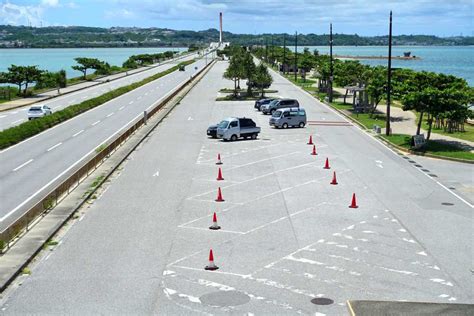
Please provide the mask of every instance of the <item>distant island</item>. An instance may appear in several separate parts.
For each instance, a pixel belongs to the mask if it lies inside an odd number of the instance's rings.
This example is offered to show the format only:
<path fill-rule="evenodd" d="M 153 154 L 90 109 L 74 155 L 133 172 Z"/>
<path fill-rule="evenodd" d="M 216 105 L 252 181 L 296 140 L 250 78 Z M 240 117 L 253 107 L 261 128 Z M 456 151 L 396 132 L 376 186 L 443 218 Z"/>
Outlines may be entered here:
<path fill-rule="evenodd" d="M 218 40 L 219 34 L 217 29 L 211 29 L 200 31 L 175 30 L 160 28 L 114 27 L 108 28 L 73 26 L 67 27 L 56 26 L 39 28 L 35 27 L 0 25 L 0 48 L 73 48 L 106 47 L 187 47 L 191 45 L 204 45 Z M 474 45 L 474 36 L 439 37 L 430 35 L 400 35 L 392 37 L 394 45 L 407 46 L 411 45 L 430 46 L 461 46 Z M 224 39 L 234 44 L 243 45 L 265 45 L 266 41 L 271 46 L 271 37 L 273 37 L 273 45 L 283 46 L 284 34 L 236 34 L 224 31 Z M 356 34 L 334 34 L 334 46 L 368 46 L 387 45 L 389 36 L 360 36 Z M 314 34 L 300 34 L 298 38 L 298 45 L 305 46 L 323 46 L 328 45 L 329 36 L 325 34 L 320 35 Z M 293 35 L 286 35 L 288 45 L 292 45 Z"/>

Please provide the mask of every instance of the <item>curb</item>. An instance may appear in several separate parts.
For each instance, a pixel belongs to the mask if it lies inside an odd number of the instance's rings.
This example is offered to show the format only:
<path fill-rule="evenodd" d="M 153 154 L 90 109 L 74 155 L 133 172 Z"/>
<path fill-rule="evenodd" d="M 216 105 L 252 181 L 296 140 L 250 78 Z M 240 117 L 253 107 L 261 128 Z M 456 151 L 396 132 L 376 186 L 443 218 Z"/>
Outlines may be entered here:
<path fill-rule="evenodd" d="M 114 79 L 98 82 L 96 84 L 70 91 L 57 95 L 46 97 L 41 100 L 37 100 L 20 105 L 11 107 L 6 109 L 1 109 L 0 107 L 0 112 L 3 112 L 19 108 L 46 101 L 55 98 L 70 94 L 76 92 L 81 91 L 93 87 L 120 79 L 125 78 L 128 76 L 138 74 L 143 72 L 169 63 L 183 58 L 187 56 L 193 53 L 184 55 L 174 59 L 171 59 L 167 61 L 151 67 L 147 66 L 142 67 L 143 69 L 132 74 L 119 77 Z M 73 84 L 68 87 L 76 85 L 86 82 L 90 81 L 82 81 Z M 108 76 L 101 76 L 103 77 L 98 77 L 91 81 L 93 81 L 107 77 Z M 55 91 L 57 89 L 52 89 L 43 92 Z M 113 75 L 121 74 L 125 72 L 120 72 Z"/>
<path fill-rule="evenodd" d="M 216 61 L 211 61 L 202 71 L 198 76 L 194 77 L 195 81 L 189 82 L 188 86 L 184 87 L 184 90 L 179 92 L 170 100 L 162 105 L 163 114 L 162 117 L 158 117 L 159 110 L 155 115 L 156 120 L 143 135 L 139 135 L 135 144 L 131 144 L 131 148 L 125 148 L 120 145 L 114 152 L 122 148 L 125 151 L 115 164 L 102 176 L 104 176 L 98 184 L 86 195 L 81 198 L 73 208 L 69 210 L 69 214 L 62 219 L 58 219 L 58 223 L 48 232 L 48 234 L 38 246 L 31 254 L 28 254 L 28 259 L 16 267 L 14 272 L 0 285 L 0 293 L 3 293 L 21 272 L 35 257 L 43 248 L 43 247 L 73 216 L 95 193 L 123 163 L 128 158 L 130 154 L 134 152 L 143 142 L 179 103 L 180 99 L 186 96 L 194 87 L 207 73 L 214 65 Z M 95 179 L 91 176 L 100 168 L 100 166 L 87 176 L 88 179 Z M 54 211 L 54 209 L 49 213 L 44 216 L 47 216 Z M 147 126 L 142 124 L 142 128 Z M 39 239 L 36 235 L 35 240 Z M 156 104 L 155 106 L 160 106 L 160 104 Z M 105 162 L 111 157 L 109 156 Z M 170 106 L 166 107 L 167 103 Z M 81 183 L 84 184 L 86 180 Z M 130 140 L 129 138 L 125 143 Z"/>

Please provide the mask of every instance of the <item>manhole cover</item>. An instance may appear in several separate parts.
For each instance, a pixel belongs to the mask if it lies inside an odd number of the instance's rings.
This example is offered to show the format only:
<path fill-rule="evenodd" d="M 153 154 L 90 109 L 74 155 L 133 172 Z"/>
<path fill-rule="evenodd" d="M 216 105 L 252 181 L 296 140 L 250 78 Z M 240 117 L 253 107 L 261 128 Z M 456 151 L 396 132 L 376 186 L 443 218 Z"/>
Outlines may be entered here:
<path fill-rule="evenodd" d="M 420 169 L 425 172 L 431 172 L 427 169 Z"/>
<path fill-rule="evenodd" d="M 429 176 L 434 177 L 439 177 L 435 174 L 429 174 Z"/>
<path fill-rule="evenodd" d="M 414 165 L 417 167 L 422 168 L 422 165 L 416 164 Z"/>
<path fill-rule="evenodd" d="M 442 204 L 443 205 L 448 206 L 452 206 L 455 204 L 447 202 L 444 202 L 440 204 Z"/>
<path fill-rule="evenodd" d="M 216 292 L 210 293 L 203 295 L 199 298 L 202 303 L 211 306 L 216 306 L 220 307 L 235 306 L 246 304 L 250 301 L 250 297 L 242 292 L 236 291 L 220 291 Z"/>
<path fill-rule="evenodd" d="M 315 298 L 311 300 L 312 303 L 316 305 L 330 305 L 334 303 L 335 302 L 331 299 L 322 297 L 323 298 Z"/>

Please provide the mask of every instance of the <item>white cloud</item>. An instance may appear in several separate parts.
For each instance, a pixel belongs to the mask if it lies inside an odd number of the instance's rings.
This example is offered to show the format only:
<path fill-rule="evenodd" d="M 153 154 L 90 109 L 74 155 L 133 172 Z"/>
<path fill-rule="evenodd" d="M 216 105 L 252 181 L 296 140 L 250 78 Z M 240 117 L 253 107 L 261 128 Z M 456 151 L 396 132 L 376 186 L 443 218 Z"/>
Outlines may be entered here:
<path fill-rule="evenodd" d="M 136 17 L 137 17 L 135 13 L 129 10 L 125 9 L 117 9 L 119 10 L 114 10 L 108 11 L 105 13 L 105 17 L 109 19 L 113 19 L 117 18 L 122 19 L 132 19 Z"/>
<path fill-rule="evenodd" d="M 59 4 L 59 0 L 42 0 L 41 3 L 43 6 L 50 7 L 57 7 L 61 4 Z"/>
<path fill-rule="evenodd" d="M 44 8 L 41 6 L 28 6 L 30 5 L 22 6 L 7 2 L 0 4 L 0 24 L 23 25 L 28 25 L 37 26 L 41 25 Z"/>

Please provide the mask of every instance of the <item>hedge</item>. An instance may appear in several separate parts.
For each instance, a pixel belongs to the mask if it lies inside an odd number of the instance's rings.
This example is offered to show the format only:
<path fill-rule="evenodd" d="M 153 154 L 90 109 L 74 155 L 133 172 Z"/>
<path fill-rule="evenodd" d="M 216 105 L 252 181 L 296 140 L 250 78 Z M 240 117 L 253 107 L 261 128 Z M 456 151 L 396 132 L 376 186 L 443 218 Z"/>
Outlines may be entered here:
<path fill-rule="evenodd" d="M 181 63 L 169 69 L 139 81 L 123 87 L 118 88 L 99 96 L 65 108 L 50 115 L 37 119 L 25 122 L 19 125 L 7 129 L 0 132 L 0 149 L 6 148 L 20 142 L 41 132 L 76 116 L 133 90 L 148 83 L 175 71 L 179 68 L 180 65 L 188 65 L 194 62 L 194 60 L 190 60 Z"/>

